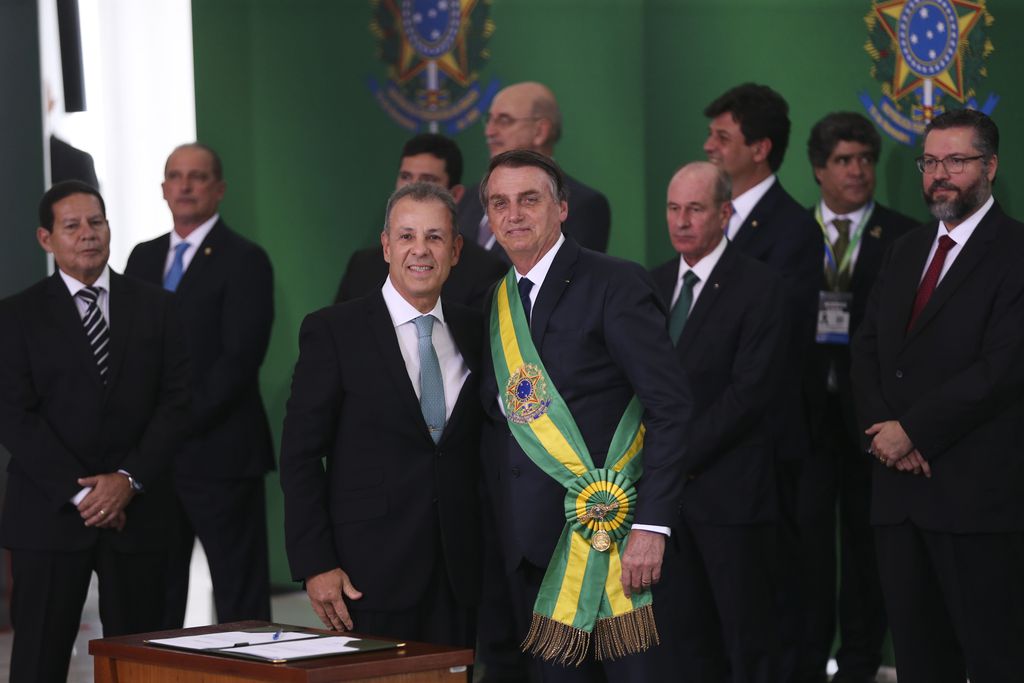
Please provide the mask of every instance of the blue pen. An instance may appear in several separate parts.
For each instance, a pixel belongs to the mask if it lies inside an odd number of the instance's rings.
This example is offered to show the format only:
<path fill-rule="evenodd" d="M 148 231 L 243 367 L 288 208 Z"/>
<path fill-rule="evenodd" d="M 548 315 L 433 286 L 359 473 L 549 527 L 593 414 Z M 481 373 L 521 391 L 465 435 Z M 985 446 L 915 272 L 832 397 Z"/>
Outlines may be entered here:
<path fill-rule="evenodd" d="M 282 631 L 278 630 L 273 635 L 272 640 L 276 641 L 280 638 Z"/>

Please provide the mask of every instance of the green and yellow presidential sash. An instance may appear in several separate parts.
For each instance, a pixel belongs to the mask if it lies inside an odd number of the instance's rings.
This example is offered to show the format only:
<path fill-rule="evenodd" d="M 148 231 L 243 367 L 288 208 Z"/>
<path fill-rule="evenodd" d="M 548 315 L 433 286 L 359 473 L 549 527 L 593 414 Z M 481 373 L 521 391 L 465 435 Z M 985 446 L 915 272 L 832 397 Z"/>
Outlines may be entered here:
<path fill-rule="evenodd" d="M 530 459 L 543 471 L 567 489 L 565 500 L 565 525 L 542 582 L 535 605 L 531 626 L 521 648 L 546 660 L 578 665 L 586 659 L 593 633 L 596 659 L 612 659 L 646 650 L 659 642 L 649 590 L 626 597 L 621 585 L 621 558 L 637 505 L 635 483 L 642 474 L 642 452 L 645 428 L 641 421 L 643 409 L 636 397 L 630 402 L 612 438 L 604 468 L 595 468 L 582 436 L 562 397 L 551 383 L 533 341 L 518 292 L 513 268 L 495 291 L 490 324 L 492 359 L 511 432 Z"/>

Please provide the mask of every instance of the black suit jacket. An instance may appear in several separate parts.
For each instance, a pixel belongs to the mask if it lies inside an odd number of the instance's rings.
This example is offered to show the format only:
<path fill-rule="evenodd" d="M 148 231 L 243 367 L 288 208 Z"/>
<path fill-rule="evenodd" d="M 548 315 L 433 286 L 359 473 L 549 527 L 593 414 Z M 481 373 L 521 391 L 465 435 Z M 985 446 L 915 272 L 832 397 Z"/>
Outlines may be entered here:
<path fill-rule="evenodd" d="M 470 370 L 438 445 L 431 439 L 401 353 L 396 332 L 381 291 L 369 296 L 308 314 L 301 327 L 297 362 L 283 430 L 280 473 L 285 502 L 285 542 L 292 574 L 297 581 L 340 566 L 364 595 L 358 602 L 360 609 L 393 611 L 410 608 L 422 600 L 439 553 L 447 570 L 453 591 L 462 604 L 475 605 L 479 588 L 479 426 L 478 375 L 482 324 L 478 313 L 457 305 L 443 304 L 444 315 L 458 348 Z M 326 474 L 320 459 L 326 458 Z"/>
<path fill-rule="evenodd" d="M 456 303 L 478 310 L 483 308 L 487 295 L 494 283 L 504 275 L 508 267 L 500 257 L 484 249 L 474 242 L 465 239 L 458 264 L 453 267 L 442 289 L 442 296 L 445 301 Z M 334 304 L 370 295 L 379 290 L 388 276 L 388 263 L 384 260 L 381 246 L 355 251 L 351 256 L 335 296 Z"/>
<path fill-rule="evenodd" d="M 728 246 L 700 292 L 676 346 L 677 359 L 685 371 L 697 407 L 687 432 L 690 468 L 683 494 L 683 512 L 687 517 L 714 524 L 744 524 L 773 522 L 778 512 L 774 475 L 775 431 L 772 426 L 770 408 L 778 393 L 783 370 L 777 359 L 784 354 L 789 330 L 782 280 L 772 269 Z M 651 271 L 666 305 L 670 302 L 678 279 L 679 261 L 678 257 Z"/>
<path fill-rule="evenodd" d="M 788 351 L 785 361 L 787 367 L 778 402 L 780 436 L 779 455 L 785 459 L 805 458 L 809 451 L 808 425 L 801 394 L 804 373 L 808 371 L 807 356 L 814 342 L 824 249 L 821 232 L 812 215 L 789 195 L 777 179 L 755 206 L 732 240 L 734 248 L 772 267 L 784 280 L 790 327 Z"/>
<path fill-rule="evenodd" d="M 58 272 L 0 304 L 0 441 L 11 455 L 0 533 L 0 542 L 8 548 L 61 551 L 83 550 L 94 545 L 102 533 L 113 546 L 128 551 L 163 549 L 167 536 L 167 511 L 171 503 L 168 470 L 187 419 L 188 371 L 182 331 L 170 297 L 161 291 L 111 272 L 110 291 L 110 352 L 107 384 L 103 384 L 76 305 Z M 127 523 L 122 533 L 86 527 L 70 500 L 80 491 L 77 478 L 120 470 L 129 471 L 147 488 L 126 506 Z"/>
<path fill-rule="evenodd" d="M 566 175 L 566 187 L 568 191 L 568 216 L 562 227 L 564 233 L 575 240 L 582 246 L 602 253 L 607 251 L 610 231 L 611 219 L 610 207 L 607 199 L 603 194 Z M 484 209 L 479 198 L 479 182 L 467 188 L 458 206 L 458 222 L 460 232 L 468 242 L 478 243 L 479 226 L 484 214 Z M 503 249 L 496 242 L 491 249 L 508 265 L 509 261 Z"/>
<path fill-rule="evenodd" d="M 222 220 L 218 221 L 198 248 L 174 295 L 185 327 L 187 344 L 193 370 L 191 431 L 188 439 L 175 465 L 177 473 L 192 478 L 228 478 L 260 476 L 275 466 L 269 426 L 259 389 L 259 370 L 266 353 L 274 313 L 272 267 L 263 249 L 230 230 Z M 169 235 L 136 245 L 129 259 L 125 274 L 161 287 L 169 245 Z"/>
<path fill-rule="evenodd" d="M 909 520 L 927 529 L 957 533 L 1015 531 L 1024 530 L 1024 430 L 1024 273 L 1020 256 L 1024 251 L 1024 225 L 1006 216 L 997 204 L 990 209 L 939 284 L 910 332 L 906 331 L 913 302 L 938 225 L 934 222 L 913 230 L 893 245 L 883 262 L 865 317 L 853 345 L 853 382 L 862 428 L 887 420 L 898 420 L 919 452 L 931 463 L 932 478 L 905 473 L 874 463 L 872 514 L 873 524 L 894 524 Z"/>
<path fill-rule="evenodd" d="M 531 315 L 531 335 L 546 369 L 548 381 L 555 386 L 568 405 L 596 467 L 602 467 L 613 434 L 630 399 L 637 394 L 645 409 L 644 420 L 647 428 L 644 455 L 644 474 L 639 483 L 635 523 L 672 527 L 676 523 L 683 472 L 685 426 L 694 403 L 681 369 L 675 361 L 666 329 L 665 310 L 647 273 L 639 265 L 581 248 L 568 236 L 556 255 L 537 296 Z M 490 493 L 503 538 L 501 544 L 509 572 L 524 558 L 538 567 L 546 567 L 565 522 L 564 488 L 533 464 L 511 434 L 497 402 L 499 389 L 488 349 L 480 388 L 488 417 L 482 450 Z"/>
<path fill-rule="evenodd" d="M 865 225 L 860 244 L 860 248 L 850 283 L 850 290 L 853 296 L 850 311 L 850 335 L 851 341 L 863 319 L 870 293 L 878 274 L 884 254 L 896 240 L 919 223 L 913 219 L 876 203 Z M 805 388 L 810 420 L 812 442 L 818 444 L 823 439 L 824 415 L 830 367 L 834 365 L 840 398 L 849 434 L 854 437 L 852 446 L 860 443 L 850 378 L 850 349 L 848 345 L 834 344 L 814 344 L 809 361 L 811 365 Z M 822 267 L 819 287 L 827 288 Z"/>

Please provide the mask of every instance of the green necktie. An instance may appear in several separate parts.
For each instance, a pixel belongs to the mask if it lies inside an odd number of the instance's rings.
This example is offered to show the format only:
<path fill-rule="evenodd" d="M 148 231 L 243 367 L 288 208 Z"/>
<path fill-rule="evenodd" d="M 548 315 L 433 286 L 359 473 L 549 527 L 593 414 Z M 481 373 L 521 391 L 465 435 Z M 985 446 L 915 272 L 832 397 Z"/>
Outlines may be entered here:
<path fill-rule="evenodd" d="M 849 247 L 850 241 L 850 236 L 849 232 L 851 224 L 850 219 L 836 218 L 832 222 L 838 233 L 833 245 L 833 250 L 835 258 L 834 269 L 832 282 L 834 291 L 847 291 L 849 288 L 849 269 L 843 272 L 839 271 L 840 265 Z"/>
<path fill-rule="evenodd" d="M 683 276 L 683 284 L 676 302 L 671 311 L 670 315 L 669 332 L 674 345 L 678 343 L 693 302 L 693 288 L 700 278 L 690 269 Z"/>

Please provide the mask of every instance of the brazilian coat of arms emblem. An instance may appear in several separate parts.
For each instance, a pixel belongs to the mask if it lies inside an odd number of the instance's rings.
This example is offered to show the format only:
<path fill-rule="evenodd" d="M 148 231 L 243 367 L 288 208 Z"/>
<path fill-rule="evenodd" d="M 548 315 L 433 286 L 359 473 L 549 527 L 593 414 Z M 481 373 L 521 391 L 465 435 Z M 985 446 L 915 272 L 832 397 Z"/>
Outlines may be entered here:
<path fill-rule="evenodd" d="M 882 97 L 876 103 L 867 92 L 860 93 L 859 99 L 875 123 L 893 139 L 908 146 L 915 144 L 929 122 L 948 108 L 965 107 L 978 109 L 989 115 L 998 101 L 998 96 L 990 93 L 983 104 L 978 103 L 978 91 L 987 73 L 986 61 L 995 49 L 985 32 L 995 21 L 986 6 L 986 0 L 873 0 L 871 11 L 864 17 L 869 32 L 865 48 L 872 61 L 871 76 L 881 84 Z"/>
<path fill-rule="evenodd" d="M 496 80 L 483 87 L 479 82 L 479 69 L 489 57 L 487 45 L 495 27 L 490 17 L 490 0 L 372 0 L 373 16 L 369 29 L 378 40 L 378 57 L 387 67 L 387 78 L 383 82 L 371 77 L 369 86 L 378 104 L 396 123 L 409 130 L 443 131 L 453 136 L 479 120 L 500 87 Z"/>

